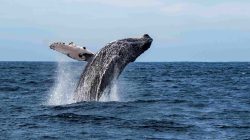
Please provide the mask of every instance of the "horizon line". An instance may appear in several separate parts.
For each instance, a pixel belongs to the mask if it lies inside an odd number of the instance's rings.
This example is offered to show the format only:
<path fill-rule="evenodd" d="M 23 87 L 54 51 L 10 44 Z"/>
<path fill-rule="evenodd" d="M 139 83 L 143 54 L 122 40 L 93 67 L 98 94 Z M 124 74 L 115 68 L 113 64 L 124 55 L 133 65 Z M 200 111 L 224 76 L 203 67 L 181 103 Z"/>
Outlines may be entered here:
<path fill-rule="evenodd" d="M 133 63 L 250 63 L 250 61 L 136 61 Z M 66 62 L 75 63 L 79 63 L 83 62 L 85 63 L 88 61 L 49 61 L 33 60 L 0 60 L 0 62 L 39 62 L 37 63 L 42 62 Z"/>

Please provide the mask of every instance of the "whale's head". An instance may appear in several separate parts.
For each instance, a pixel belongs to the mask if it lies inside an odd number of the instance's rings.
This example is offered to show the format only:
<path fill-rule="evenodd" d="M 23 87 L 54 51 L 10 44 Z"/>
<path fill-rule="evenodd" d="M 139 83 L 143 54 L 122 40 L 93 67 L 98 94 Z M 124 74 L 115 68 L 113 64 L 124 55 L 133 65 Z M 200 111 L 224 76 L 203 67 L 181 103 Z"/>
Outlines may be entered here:
<path fill-rule="evenodd" d="M 138 38 L 129 38 L 121 40 L 118 40 L 117 44 L 123 44 L 118 46 L 122 46 L 119 55 L 121 55 L 123 59 L 128 60 L 130 62 L 131 62 L 135 61 L 137 57 L 138 57 L 144 52 L 148 49 L 149 49 L 153 40 L 148 34 L 144 34 L 142 37 Z"/>
<path fill-rule="evenodd" d="M 144 51 L 143 52 L 147 50 L 149 47 L 150 49 L 151 44 L 153 40 L 148 34 L 144 34 L 139 40 L 139 46 L 138 46 L 140 51 Z"/>

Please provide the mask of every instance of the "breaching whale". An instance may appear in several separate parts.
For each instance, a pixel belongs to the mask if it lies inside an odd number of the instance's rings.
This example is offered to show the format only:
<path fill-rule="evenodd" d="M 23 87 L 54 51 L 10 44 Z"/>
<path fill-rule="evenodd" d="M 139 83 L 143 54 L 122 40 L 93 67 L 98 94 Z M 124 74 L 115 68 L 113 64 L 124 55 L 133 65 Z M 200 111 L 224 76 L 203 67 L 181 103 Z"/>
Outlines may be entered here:
<path fill-rule="evenodd" d="M 130 38 L 119 40 L 109 43 L 96 54 L 94 56 L 91 61 L 89 61 L 84 70 L 81 76 L 74 94 L 74 99 L 76 102 L 87 101 L 98 101 L 106 89 L 110 89 L 113 81 L 117 79 L 127 64 L 136 60 L 137 57 L 139 56 L 150 47 L 153 40 L 149 35 L 145 34 L 140 38 Z"/>
<path fill-rule="evenodd" d="M 103 47 L 97 54 L 93 54 L 85 48 L 85 50 L 82 54 L 82 58 L 81 61 L 86 61 L 88 62 L 84 69 L 78 82 L 77 86 L 75 90 L 74 97 L 75 102 L 88 101 L 98 101 L 104 92 L 109 92 L 110 89 L 113 83 L 119 76 L 123 70 L 126 66 L 128 64 L 135 61 L 137 57 L 138 57 L 150 47 L 153 40 L 148 34 L 144 34 L 141 38 L 128 38 L 115 41 L 109 43 Z M 65 47 L 65 43 L 54 43 L 49 47 L 53 49 Z M 65 51 L 58 49 L 54 49 L 62 53 Z M 67 53 L 63 53 L 70 57 Z M 73 53 L 79 53 L 77 52 L 70 52 Z M 65 48 L 62 49 L 65 50 Z"/>

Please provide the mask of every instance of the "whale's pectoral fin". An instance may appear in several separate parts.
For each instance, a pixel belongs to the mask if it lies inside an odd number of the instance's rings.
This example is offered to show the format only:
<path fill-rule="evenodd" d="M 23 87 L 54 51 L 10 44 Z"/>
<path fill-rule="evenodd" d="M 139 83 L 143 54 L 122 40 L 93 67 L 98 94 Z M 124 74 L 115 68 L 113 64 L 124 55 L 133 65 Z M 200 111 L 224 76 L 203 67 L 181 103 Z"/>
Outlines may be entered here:
<path fill-rule="evenodd" d="M 67 56 L 73 59 L 76 59 L 74 58 L 69 54 L 67 54 Z"/>
<path fill-rule="evenodd" d="M 84 53 L 79 53 L 78 57 L 79 56 L 81 58 L 86 60 L 87 61 L 95 55 L 92 53 L 88 53 L 82 52 Z"/>
<path fill-rule="evenodd" d="M 83 58 L 81 57 L 87 57 L 88 58 L 94 56 L 94 54 L 86 53 L 81 53 L 80 52 L 79 57 Z"/>
<path fill-rule="evenodd" d="M 49 47 L 54 50 L 61 53 L 66 55 L 71 58 L 79 61 L 87 61 L 94 56 L 94 53 L 93 53 L 84 47 L 77 46 L 72 42 L 68 44 L 70 45 L 63 43 L 65 42 L 54 42 L 56 43 L 52 43 Z"/>
<path fill-rule="evenodd" d="M 56 42 L 54 43 L 53 43 L 49 46 L 50 48 L 51 49 L 64 54 L 67 55 L 69 52 L 69 48 L 67 44 L 66 46 L 64 42 Z"/>

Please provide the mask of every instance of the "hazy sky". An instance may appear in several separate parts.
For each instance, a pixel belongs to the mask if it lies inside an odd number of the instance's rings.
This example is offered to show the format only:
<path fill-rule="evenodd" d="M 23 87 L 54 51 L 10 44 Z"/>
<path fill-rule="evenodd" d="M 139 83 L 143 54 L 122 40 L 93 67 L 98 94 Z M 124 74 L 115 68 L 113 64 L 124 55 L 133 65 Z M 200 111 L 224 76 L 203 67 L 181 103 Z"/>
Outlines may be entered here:
<path fill-rule="evenodd" d="M 51 42 L 58 41 L 73 41 L 77 44 L 86 46 L 91 50 L 95 52 L 104 46 L 108 42 L 126 37 L 136 37 L 148 33 L 154 40 L 151 48 L 141 56 L 137 61 L 250 61 L 250 0 L 141 0 L 0 0 L 0 61 L 55 61 L 59 54 L 47 48 Z"/>

